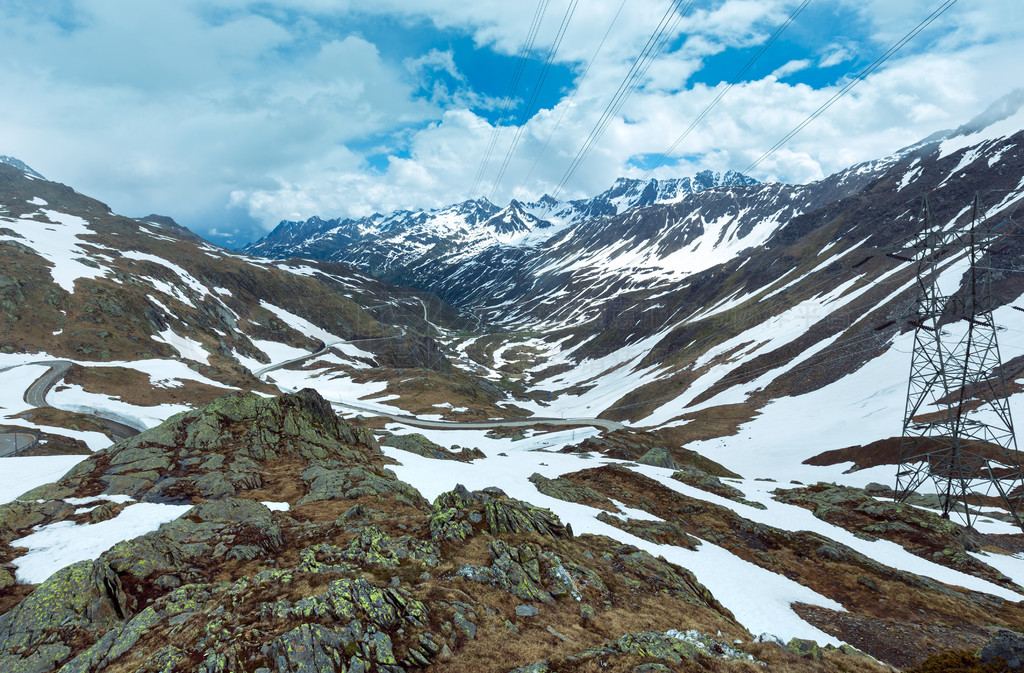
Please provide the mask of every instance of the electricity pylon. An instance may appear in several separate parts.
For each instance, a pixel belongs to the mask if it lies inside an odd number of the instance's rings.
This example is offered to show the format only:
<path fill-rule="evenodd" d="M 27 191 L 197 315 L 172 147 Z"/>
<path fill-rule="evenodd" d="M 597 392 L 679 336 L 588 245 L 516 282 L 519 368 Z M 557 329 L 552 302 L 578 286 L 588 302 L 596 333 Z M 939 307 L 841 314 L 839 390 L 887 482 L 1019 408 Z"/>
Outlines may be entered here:
<path fill-rule="evenodd" d="M 979 198 L 975 195 L 971 226 L 967 231 L 935 225 L 926 198 L 922 209 L 926 228 L 919 242 L 901 252 L 917 262 L 917 298 L 909 317 L 915 336 L 896 483 L 896 499 L 903 500 L 928 480 L 934 482 L 945 519 L 952 510 L 960 513 L 965 524 L 970 527 L 980 508 L 1004 505 L 1017 525 L 1023 529 L 1024 484 L 997 341 L 989 270 L 978 262 L 1005 232 L 999 231 L 1006 221 L 991 228 L 981 215 Z M 942 272 L 963 257 L 970 263 L 963 287 L 948 296 L 940 283 Z M 946 285 L 956 289 L 962 277 L 947 278 Z"/>

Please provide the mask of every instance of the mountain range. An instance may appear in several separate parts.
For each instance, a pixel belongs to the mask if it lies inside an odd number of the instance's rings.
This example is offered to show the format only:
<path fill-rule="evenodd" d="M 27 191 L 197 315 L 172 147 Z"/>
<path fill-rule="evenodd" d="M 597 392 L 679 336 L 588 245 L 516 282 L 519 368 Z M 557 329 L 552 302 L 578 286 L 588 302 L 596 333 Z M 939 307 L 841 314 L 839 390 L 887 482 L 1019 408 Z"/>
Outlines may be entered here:
<path fill-rule="evenodd" d="M 734 172 L 652 181 L 621 179 L 596 198 L 497 205 L 480 198 L 431 210 L 285 223 L 240 253 L 213 246 L 166 216 L 128 218 L 7 156 L 0 163 L 0 455 L 0 529 L 0 670 L 120 671 L 481 670 L 500 672 L 709 670 L 876 671 L 1007 657 L 1024 627 L 1024 537 L 995 500 L 981 503 L 970 527 L 939 517 L 937 494 L 923 491 L 898 504 L 893 489 L 915 327 L 908 311 L 918 294 L 913 249 L 927 228 L 921 207 L 927 195 L 932 222 L 946 232 L 969 230 L 977 196 L 984 220 L 1004 237 L 983 252 L 1013 414 L 1023 414 L 1024 243 L 1017 224 L 1024 197 L 1024 115 L 1014 94 L 978 118 L 884 157 L 805 185 L 761 183 Z M 962 297 L 970 278 L 966 256 L 955 252 L 936 267 L 944 292 Z M 941 329 L 954 339 L 968 324 L 950 318 Z"/>

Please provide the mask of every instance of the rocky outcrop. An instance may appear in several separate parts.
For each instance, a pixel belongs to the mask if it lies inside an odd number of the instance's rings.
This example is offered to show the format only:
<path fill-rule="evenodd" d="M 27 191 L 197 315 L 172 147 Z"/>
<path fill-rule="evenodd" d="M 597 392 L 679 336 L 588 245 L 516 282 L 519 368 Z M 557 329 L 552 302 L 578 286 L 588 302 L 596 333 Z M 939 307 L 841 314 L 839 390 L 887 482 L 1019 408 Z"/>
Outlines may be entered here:
<path fill-rule="evenodd" d="M 509 644 L 508 634 L 556 638 L 567 656 L 578 649 L 569 635 L 575 624 L 637 622 L 637 613 L 665 630 L 687 615 L 714 629 L 747 635 L 690 572 L 637 549 L 595 536 L 575 538 L 553 512 L 516 499 L 494 488 L 471 492 L 461 486 L 437 497 L 432 505 L 384 467 L 385 458 L 367 433 L 335 418 L 317 395 L 306 392 L 274 399 L 245 396 L 228 397 L 90 457 L 55 484 L 34 490 L 27 499 L 0 509 L 0 527 L 10 535 L 58 520 L 116 517 L 123 505 L 110 503 L 80 514 L 58 498 L 124 491 L 140 499 L 169 499 L 194 503 L 183 515 L 150 533 L 115 545 L 97 558 L 58 571 L 0 618 L 0 671 L 98 673 L 132 670 L 144 673 L 350 671 L 396 673 L 467 660 L 466 669 L 496 671 L 530 662 L 525 653 L 504 660 L 480 654 Z M 653 652 L 657 645 L 634 635 L 614 646 L 625 652 Z M 259 501 L 271 494 L 289 501 L 290 511 L 273 511 Z"/>
<path fill-rule="evenodd" d="M 807 508 L 818 518 L 847 529 L 859 537 L 870 540 L 881 537 L 899 543 L 910 552 L 937 563 L 1022 591 L 1006 576 L 967 553 L 988 545 L 997 546 L 1002 543 L 997 537 L 987 538 L 973 531 L 969 531 L 936 514 L 909 504 L 875 499 L 862 489 L 820 483 L 808 487 L 776 490 L 772 493 L 777 500 Z"/>
<path fill-rule="evenodd" d="M 470 462 L 485 455 L 478 449 L 472 448 L 464 448 L 459 452 L 455 452 L 435 443 L 418 433 L 413 433 L 406 435 L 390 435 L 383 440 L 382 444 L 428 458 L 443 460 L 455 460 L 463 462 Z"/>
<path fill-rule="evenodd" d="M 596 670 L 606 670 L 613 667 L 617 670 L 622 670 L 623 658 L 629 662 L 640 660 L 649 662 L 636 665 L 631 670 L 637 673 L 652 673 L 675 670 L 660 662 L 678 666 L 686 662 L 693 666 L 700 666 L 704 661 L 717 659 L 726 662 L 746 662 L 764 667 L 765 663 L 757 660 L 754 656 L 726 643 L 693 630 L 683 632 L 671 630 L 666 632 L 642 632 L 626 634 L 617 639 L 572 655 L 566 659 L 566 663 L 580 667 L 590 664 Z M 545 660 L 528 666 L 516 669 L 508 673 L 553 673 L 563 667 L 551 668 Z"/>
<path fill-rule="evenodd" d="M 748 500 L 744 497 L 744 493 L 737 488 L 723 483 L 719 477 L 711 475 L 693 466 L 685 465 L 672 474 L 672 478 L 689 485 L 737 502 L 759 509 L 766 509 L 766 506 L 761 503 Z"/>
<path fill-rule="evenodd" d="M 538 491 L 551 497 L 569 502 L 574 502 L 618 513 L 618 509 L 611 500 L 595 490 L 585 485 L 577 484 L 564 478 L 549 479 L 535 472 L 528 480 L 536 486 Z"/>
<path fill-rule="evenodd" d="M 735 478 L 740 476 L 717 463 L 693 451 L 679 447 L 677 443 L 667 441 L 656 433 L 627 429 L 622 429 L 589 438 L 577 445 L 562 450 L 566 452 L 597 453 L 620 460 L 635 461 L 640 463 L 674 470 L 686 465 L 692 466 L 714 476 Z"/>
<path fill-rule="evenodd" d="M 40 487 L 22 495 L 21 500 L 127 495 L 140 501 L 183 503 L 239 496 L 247 492 L 274 487 L 273 468 L 285 463 L 307 466 L 301 477 L 308 487 L 307 502 L 340 498 L 357 498 L 368 493 L 383 494 L 404 493 L 409 501 L 419 497 L 382 465 L 386 461 L 370 431 L 353 426 L 336 416 L 328 403 L 310 389 L 270 400 L 254 394 L 233 394 L 219 399 L 201 409 L 179 414 L 159 426 L 99 452 L 79 464 L 58 482 Z"/>

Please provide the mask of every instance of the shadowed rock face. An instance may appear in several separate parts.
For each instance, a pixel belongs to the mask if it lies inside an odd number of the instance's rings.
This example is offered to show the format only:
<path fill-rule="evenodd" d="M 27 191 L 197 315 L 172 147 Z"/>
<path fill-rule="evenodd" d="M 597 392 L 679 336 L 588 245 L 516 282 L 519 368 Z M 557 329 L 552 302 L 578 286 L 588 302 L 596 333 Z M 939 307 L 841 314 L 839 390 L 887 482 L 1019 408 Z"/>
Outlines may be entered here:
<path fill-rule="evenodd" d="M 698 647 L 663 633 L 680 625 L 695 624 L 706 632 L 750 641 L 750 636 L 688 571 L 633 547 L 595 536 L 574 537 L 551 511 L 509 497 L 498 489 L 470 492 L 461 486 L 428 504 L 415 489 L 394 477 L 370 432 L 341 421 L 315 392 L 307 391 L 270 399 L 254 395 L 230 395 L 90 457 L 56 483 L 47 485 L 0 509 L 0 542 L 8 542 L 34 526 L 80 517 L 60 498 L 126 494 L 140 500 L 192 503 L 186 514 L 143 536 L 118 543 L 95 560 L 82 561 L 57 572 L 0 618 L 0 671 L 95 673 L 103 671 L 407 671 L 434 665 L 451 670 L 506 671 L 535 661 L 537 637 L 551 654 L 621 662 L 608 670 L 629 670 L 639 662 L 699 660 Z M 258 500 L 288 500 L 290 512 L 272 511 Z"/>

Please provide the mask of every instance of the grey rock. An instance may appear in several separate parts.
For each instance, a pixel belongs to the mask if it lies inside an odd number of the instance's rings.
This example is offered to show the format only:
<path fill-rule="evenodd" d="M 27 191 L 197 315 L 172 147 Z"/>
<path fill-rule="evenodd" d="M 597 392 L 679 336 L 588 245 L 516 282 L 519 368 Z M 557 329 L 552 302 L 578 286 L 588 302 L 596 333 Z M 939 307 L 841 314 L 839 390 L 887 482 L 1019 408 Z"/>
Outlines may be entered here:
<path fill-rule="evenodd" d="M 647 465 L 676 470 L 679 466 L 668 451 L 668 450 L 662 447 L 654 447 L 648 451 L 636 461 Z"/>
<path fill-rule="evenodd" d="M 530 617 L 535 616 L 539 614 L 539 610 L 535 606 L 522 604 L 515 607 L 515 611 L 518 616 L 525 617 Z"/>
<path fill-rule="evenodd" d="M 978 653 L 979 659 L 984 663 L 991 663 L 998 659 L 1003 660 L 1010 671 L 1016 672 L 1024 670 L 1024 637 L 1017 633 L 1003 629 L 998 631 Z"/>
<path fill-rule="evenodd" d="M 473 639 L 477 631 L 477 627 L 462 614 L 456 614 L 453 619 L 453 621 L 457 628 L 461 630 L 468 638 Z"/>

